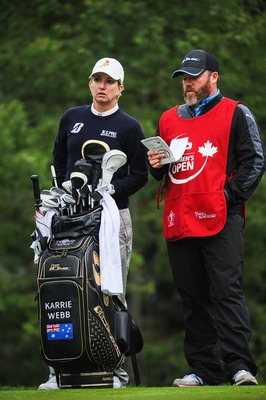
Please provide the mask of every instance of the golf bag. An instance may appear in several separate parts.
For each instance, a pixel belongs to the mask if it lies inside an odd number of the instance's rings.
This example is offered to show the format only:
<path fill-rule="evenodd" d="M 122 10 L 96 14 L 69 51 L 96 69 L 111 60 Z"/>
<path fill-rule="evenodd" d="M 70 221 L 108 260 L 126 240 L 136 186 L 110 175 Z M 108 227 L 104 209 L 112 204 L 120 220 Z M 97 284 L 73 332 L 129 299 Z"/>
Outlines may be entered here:
<path fill-rule="evenodd" d="M 70 215 L 63 212 L 54 212 L 50 221 L 50 234 L 41 238 L 33 238 L 41 244 L 38 256 L 37 288 L 36 293 L 41 341 L 40 347 L 42 356 L 45 362 L 55 370 L 59 388 L 112 388 L 114 371 L 124 362 L 126 356 L 131 356 L 136 386 L 140 383 L 139 374 L 135 355 L 143 348 L 143 341 L 141 333 L 137 325 L 116 295 L 110 296 L 101 291 L 101 269 L 99 253 L 99 232 L 103 209 L 99 201 L 96 206 L 82 213 Z M 33 175 L 32 179 L 34 191 L 36 214 L 40 219 L 42 201 L 39 188 L 38 175 Z M 36 226 L 36 232 L 42 235 Z"/>

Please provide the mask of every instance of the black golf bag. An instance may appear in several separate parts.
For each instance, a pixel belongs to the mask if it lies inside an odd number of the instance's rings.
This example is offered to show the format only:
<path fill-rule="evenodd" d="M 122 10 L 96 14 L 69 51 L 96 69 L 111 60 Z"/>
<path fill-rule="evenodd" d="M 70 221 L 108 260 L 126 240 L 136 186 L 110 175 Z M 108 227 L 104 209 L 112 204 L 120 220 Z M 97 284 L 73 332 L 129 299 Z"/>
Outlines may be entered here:
<path fill-rule="evenodd" d="M 124 361 L 126 356 L 131 356 L 136 386 L 140 383 L 139 374 L 135 355 L 143 348 L 143 340 L 139 328 L 117 296 L 109 296 L 101 292 L 101 273 L 99 253 L 99 231 L 101 220 L 102 208 L 100 201 L 96 206 L 80 214 L 71 215 L 57 212 L 52 217 L 50 230 L 51 234 L 49 240 L 39 240 L 42 244 L 38 258 L 37 289 L 36 293 L 41 341 L 41 354 L 46 364 L 54 368 L 56 373 L 58 386 L 62 388 L 112 388 L 114 372 Z M 34 191 L 36 214 L 40 214 L 41 200 L 39 186 L 38 175 L 32 177 Z"/>
<path fill-rule="evenodd" d="M 101 217 L 101 206 L 85 214 L 77 216 L 54 216 L 52 224 L 53 237 L 39 259 L 37 281 L 37 298 L 39 309 L 39 318 L 41 338 L 41 353 L 46 363 L 55 369 L 58 379 L 58 383 L 61 388 L 90 387 L 113 387 L 113 373 L 123 362 L 126 355 L 131 355 L 135 374 L 136 385 L 140 383 L 136 367 L 134 355 L 141 350 L 143 344 L 141 334 L 138 328 L 128 312 L 116 296 L 109 296 L 101 293 L 100 263 L 99 256 L 98 231 Z"/>

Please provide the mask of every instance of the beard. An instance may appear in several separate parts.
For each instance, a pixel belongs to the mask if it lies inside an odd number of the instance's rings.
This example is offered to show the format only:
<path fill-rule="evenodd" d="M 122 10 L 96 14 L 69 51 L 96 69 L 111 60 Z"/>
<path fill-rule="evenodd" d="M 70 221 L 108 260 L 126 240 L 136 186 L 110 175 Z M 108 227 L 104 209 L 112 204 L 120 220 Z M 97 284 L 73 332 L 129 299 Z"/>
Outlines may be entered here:
<path fill-rule="evenodd" d="M 209 81 L 208 81 L 197 91 L 196 91 L 191 87 L 187 86 L 186 91 L 183 91 L 183 94 L 185 102 L 190 106 L 196 106 L 200 105 L 202 101 L 206 98 L 210 96 L 211 90 L 211 85 Z"/>

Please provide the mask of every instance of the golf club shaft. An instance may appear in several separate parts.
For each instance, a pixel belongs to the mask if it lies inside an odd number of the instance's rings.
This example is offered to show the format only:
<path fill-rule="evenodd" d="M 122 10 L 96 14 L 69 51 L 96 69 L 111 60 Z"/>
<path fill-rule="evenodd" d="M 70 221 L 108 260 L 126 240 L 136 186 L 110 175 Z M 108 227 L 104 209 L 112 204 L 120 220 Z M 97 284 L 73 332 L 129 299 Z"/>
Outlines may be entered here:
<path fill-rule="evenodd" d="M 51 171 L 54 184 L 54 186 L 58 188 L 58 186 L 57 181 L 56 174 L 55 170 L 54 165 L 51 165 Z"/>

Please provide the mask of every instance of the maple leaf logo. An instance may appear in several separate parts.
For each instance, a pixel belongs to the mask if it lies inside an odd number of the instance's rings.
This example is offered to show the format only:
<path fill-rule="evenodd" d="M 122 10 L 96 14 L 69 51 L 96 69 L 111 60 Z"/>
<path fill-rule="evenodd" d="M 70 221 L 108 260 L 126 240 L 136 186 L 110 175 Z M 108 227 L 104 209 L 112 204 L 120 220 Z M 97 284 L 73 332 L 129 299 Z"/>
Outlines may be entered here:
<path fill-rule="evenodd" d="M 205 145 L 198 148 L 200 149 L 198 151 L 203 155 L 201 156 L 209 157 L 207 156 L 213 157 L 214 154 L 218 152 L 217 147 L 214 147 L 210 141 L 209 140 L 203 144 Z"/>

